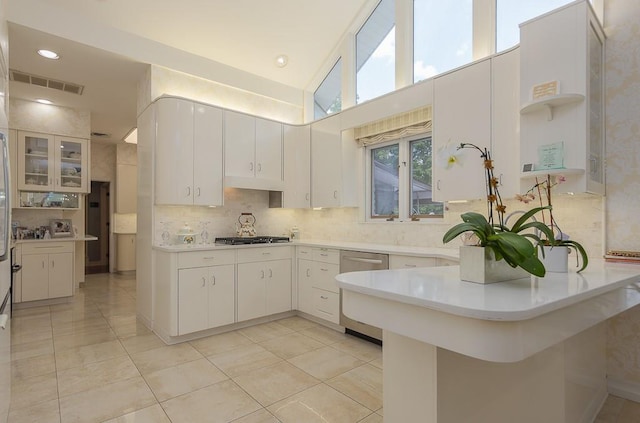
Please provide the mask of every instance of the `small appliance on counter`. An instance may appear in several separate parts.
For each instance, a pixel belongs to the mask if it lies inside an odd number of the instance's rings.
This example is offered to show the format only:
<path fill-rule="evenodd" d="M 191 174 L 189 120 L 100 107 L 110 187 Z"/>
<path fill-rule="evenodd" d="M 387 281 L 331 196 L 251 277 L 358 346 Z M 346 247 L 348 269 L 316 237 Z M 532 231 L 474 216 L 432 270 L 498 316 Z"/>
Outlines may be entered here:
<path fill-rule="evenodd" d="M 178 232 L 177 237 L 177 244 L 195 244 L 196 235 L 191 227 L 186 223 Z"/>

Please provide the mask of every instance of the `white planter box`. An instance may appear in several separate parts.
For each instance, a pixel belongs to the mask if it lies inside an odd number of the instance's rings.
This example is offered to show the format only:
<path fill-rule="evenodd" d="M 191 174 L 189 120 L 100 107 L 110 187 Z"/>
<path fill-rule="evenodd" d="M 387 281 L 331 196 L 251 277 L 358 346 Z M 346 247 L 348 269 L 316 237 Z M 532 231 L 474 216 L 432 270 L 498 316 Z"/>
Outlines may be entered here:
<path fill-rule="evenodd" d="M 505 260 L 495 261 L 493 251 L 484 247 L 472 246 L 460 246 L 460 280 L 485 284 L 518 279 L 527 278 L 531 275 L 520 267 L 512 268 Z"/>
<path fill-rule="evenodd" d="M 544 265 L 547 272 L 553 272 L 564 273 L 568 272 L 568 258 L 569 248 L 565 246 L 557 246 L 553 247 L 547 246 L 543 246 L 545 255 L 544 258 L 539 254 L 539 258 Z"/>

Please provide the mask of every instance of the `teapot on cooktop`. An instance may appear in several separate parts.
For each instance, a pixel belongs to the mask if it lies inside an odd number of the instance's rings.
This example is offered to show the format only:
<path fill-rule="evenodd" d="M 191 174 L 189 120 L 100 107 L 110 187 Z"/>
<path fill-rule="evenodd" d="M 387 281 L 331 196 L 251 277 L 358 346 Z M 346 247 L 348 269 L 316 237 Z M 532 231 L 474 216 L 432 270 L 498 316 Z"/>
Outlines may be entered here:
<path fill-rule="evenodd" d="M 236 224 L 236 232 L 237 236 L 242 237 L 255 237 L 256 233 L 255 224 L 256 220 L 255 216 L 251 213 L 241 213 Z"/>

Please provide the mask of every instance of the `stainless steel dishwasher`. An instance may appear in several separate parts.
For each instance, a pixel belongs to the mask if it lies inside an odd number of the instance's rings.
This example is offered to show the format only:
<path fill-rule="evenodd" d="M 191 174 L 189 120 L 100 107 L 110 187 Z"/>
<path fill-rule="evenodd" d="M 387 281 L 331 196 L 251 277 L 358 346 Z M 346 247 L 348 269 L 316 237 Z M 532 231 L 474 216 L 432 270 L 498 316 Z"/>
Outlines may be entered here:
<path fill-rule="evenodd" d="M 345 273 L 358 271 L 385 270 L 389 268 L 389 258 L 388 254 L 341 250 L 340 255 L 340 273 Z M 382 341 L 382 329 L 351 319 L 343 314 L 342 309 L 342 290 L 340 290 L 340 325 L 345 327 L 347 333 L 358 336 L 364 335 L 367 337 L 380 342 Z"/>

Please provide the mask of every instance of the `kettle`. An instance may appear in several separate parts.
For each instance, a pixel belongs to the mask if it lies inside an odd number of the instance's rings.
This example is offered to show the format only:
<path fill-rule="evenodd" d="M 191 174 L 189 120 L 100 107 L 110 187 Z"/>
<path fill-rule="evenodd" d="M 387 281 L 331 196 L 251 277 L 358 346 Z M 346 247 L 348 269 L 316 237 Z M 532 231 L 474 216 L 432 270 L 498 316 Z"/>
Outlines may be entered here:
<path fill-rule="evenodd" d="M 255 216 L 251 213 L 241 213 L 236 224 L 236 232 L 237 236 L 242 237 L 255 237 L 256 233 L 255 224 L 256 220 Z"/>

